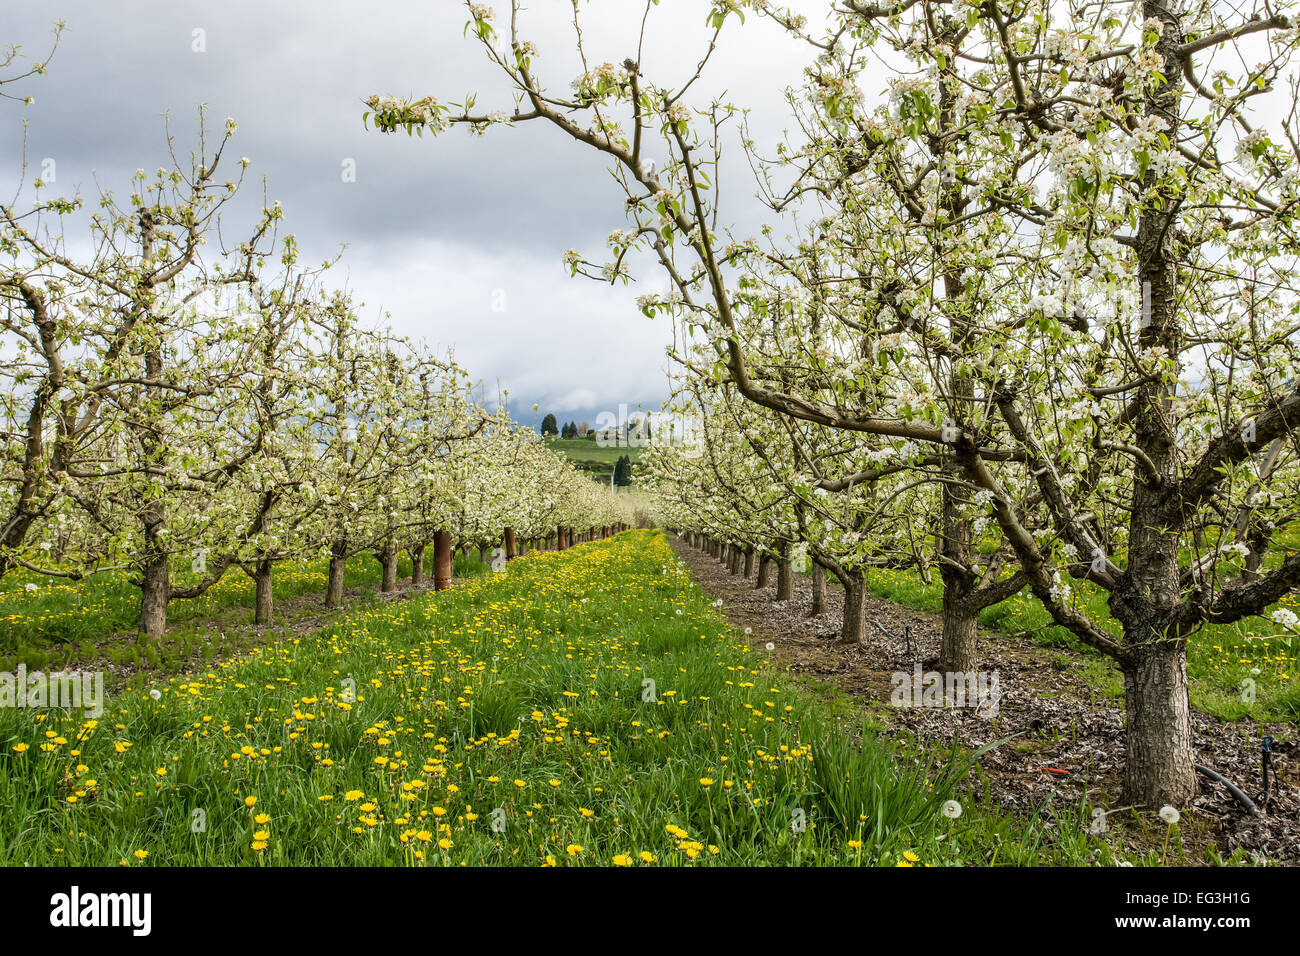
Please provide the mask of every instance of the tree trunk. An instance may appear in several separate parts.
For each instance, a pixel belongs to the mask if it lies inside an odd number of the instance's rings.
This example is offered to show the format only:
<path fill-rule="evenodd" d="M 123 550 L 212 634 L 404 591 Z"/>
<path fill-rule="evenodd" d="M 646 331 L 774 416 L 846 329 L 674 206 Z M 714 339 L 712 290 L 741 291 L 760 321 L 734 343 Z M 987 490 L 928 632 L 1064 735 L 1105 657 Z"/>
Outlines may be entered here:
<path fill-rule="evenodd" d="M 754 550 L 751 546 L 744 551 L 744 561 L 743 574 L 746 579 L 750 578 L 754 572 Z"/>
<path fill-rule="evenodd" d="M 975 670 L 979 665 L 976 645 L 978 609 L 965 599 L 976 584 L 973 572 L 972 522 L 963 515 L 963 503 L 955 490 L 946 483 L 942 488 L 940 533 L 937 550 L 945 560 L 939 562 L 943 589 L 942 603 L 943 609 L 942 644 L 938 666 L 940 672 L 963 672 Z M 966 394 L 969 383 L 955 376 L 952 385 L 956 394 Z"/>
<path fill-rule="evenodd" d="M 515 534 L 513 527 L 506 527 L 504 530 L 504 548 L 506 560 L 512 560 L 517 556 Z"/>
<path fill-rule="evenodd" d="M 1260 523 L 1247 534 L 1246 540 L 1249 550 L 1245 560 L 1241 576 L 1243 583 L 1258 580 L 1261 576 L 1259 570 L 1262 563 L 1262 556 L 1268 545 L 1269 531 Z"/>
<path fill-rule="evenodd" d="M 1241 578 L 1243 582 L 1250 582 L 1256 580 L 1260 577 L 1259 573 L 1259 569 L 1261 562 L 1261 556 L 1259 552 L 1255 551 L 1251 551 L 1248 555 L 1244 563 Z"/>
<path fill-rule="evenodd" d="M 793 571 L 791 561 L 787 556 L 783 555 L 778 562 L 777 588 L 776 601 L 788 601 L 794 599 L 794 590 Z"/>
<path fill-rule="evenodd" d="M 767 554 L 763 554 L 759 559 L 759 566 L 756 584 L 756 589 L 762 589 L 768 586 L 770 574 L 771 560 Z"/>
<path fill-rule="evenodd" d="M 938 669 L 942 673 L 976 671 L 979 666 L 979 656 L 977 646 L 979 610 L 957 593 L 954 585 L 945 582 L 943 601 L 942 641 Z"/>
<path fill-rule="evenodd" d="M 824 566 L 814 560 L 812 570 L 812 604 L 811 615 L 816 616 L 826 612 L 826 570 Z"/>
<path fill-rule="evenodd" d="M 255 624 L 266 624 L 270 623 L 273 606 L 273 564 L 269 559 L 263 558 L 258 561 L 254 575 L 255 591 L 255 597 L 254 620 Z"/>
<path fill-rule="evenodd" d="M 842 624 L 839 637 L 835 643 L 843 645 L 865 645 L 865 599 L 866 591 L 864 574 L 859 573 L 855 575 L 846 574 L 843 581 L 844 595 Z"/>
<path fill-rule="evenodd" d="M 150 638 L 162 637 L 166 632 L 167 609 L 170 588 L 168 556 L 165 551 L 158 550 L 153 555 L 144 569 L 142 578 L 140 631 Z"/>
<path fill-rule="evenodd" d="M 488 564 L 489 559 L 487 546 L 480 546 L 478 549 L 479 559 L 482 564 Z"/>
<path fill-rule="evenodd" d="M 1166 803 L 1184 806 L 1198 792 L 1191 738 L 1184 641 L 1167 633 L 1171 613 L 1182 601 L 1177 560 L 1181 525 L 1166 520 L 1168 495 L 1178 486 L 1181 459 L 1176 414 L 1172 411 L 1178 380 L 1172 374 L 1140 385 L 1131 399 L 1133 444 L 1143 452 L 1153 477 L 1137 476 L 1130 496 L 1128 566 L 1108 599 L 1114 616 L 1124 624 L 1122 668 L 1125 675 L 1127 750 L 1124 802 L 1157 808 Z M 1142 208 L 1134 241 L 1138 279 L 1143 283 L 1143 319 L 1138 332 L 1138 347 L 1178 355 L 1182 349 L 1178 271 L 1181 257 L 1179 211 L 1184 205 L 1170 197 Z M 1143 87 L 1143 116 L 1161 121 L 1170 142 L 1179 142 L 1182 132 L 1179 106 L 1185 87 L 1180 16 L 1166 0 L 1143 0 L 1143 17 L 1161 21 L 1161 33 L 1153 51 L 1161 60 L 1162 81 Z M 1156 188 L 1156 171 L 1148 169 L 1142 183 L 1144 191 Z"/>
<path fill-rule="evenodd" d="M 450 587 L 452 576 L 452 551 L 449 531 L 437 531 L 434 535 L 434 559 L 433 563 L 434 583 L 435 590 L 443 590 Z"/>
<path fill-rule="evenodd" d="M 424 559 L 426 548 L 426 543 L 422 542 L 415 545 L 410 549 L 410 553 L 412 560 L 412 569 L 411 582 L 412 586 L 422 586 L 425 578 L 424 571 Z"/>
<path fill-rule="evenodd" d="M 381 565 L 382 573 L 380 591 L 386 593 L 396 591 L 397 567 L 397 558 L 398 554 L 396 545 L 391 543 L 385 545 L 377 556 Z"/>
<path fill-rule="evenodd" d="M 336 607 L 342 602 L 344 590 L 344 578 L 346 567 L 346 543 L 340 539 L 332 546 L 328 572 L 327 586 L 324 604 L 328 608 Z"/>
<path fill-rule="evenodd" d="M 1124 802 L 1156 808 L 1167 804 L 1179 807 L 1187 805 L 1197 794 L 1197 781 L 1194 763 L 1185 654 L 1179 642 L 1157 640 L 1153 637 L 1152 642 L 1132 647 L 1130 662 L 1124 666 L 1127 752 Z"/>

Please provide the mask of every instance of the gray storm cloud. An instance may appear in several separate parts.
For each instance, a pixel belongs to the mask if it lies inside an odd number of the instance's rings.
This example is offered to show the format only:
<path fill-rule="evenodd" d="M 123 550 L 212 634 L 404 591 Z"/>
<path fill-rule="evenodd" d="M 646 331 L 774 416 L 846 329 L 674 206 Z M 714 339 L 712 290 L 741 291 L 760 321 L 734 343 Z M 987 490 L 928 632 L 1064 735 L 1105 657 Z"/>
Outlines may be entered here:
<path fill-rule="evenodd" d="M 122 189 L 133 170 L 167 163 L 163 113 L 182 156 L 194 144 L 198 104 L 206 104 L 213 130 L 229 115 L 240 124 L 233 150 L 251 160 L 250 179 L 229 217 L 236 235 L 263 195 L 281 201 L 308 258 L 319 260 L 348 245 L 334 283 L 352 288 L 377 318 L 386 311 L 395 330 L 453 349 L 491 397 L 506 389 L 517 418 L 531 424 L 533 402 L 571 418 L 588 418 L 624 402 L 655 407 L 666 395 L 664 346 L 672 336 L 668 323 L 647 321 L 634 306 L 634 296 L 659 287 L 659 276 L 645 269 L 628 288 L 569 278 L 560 258 L 571 247 L 600 259 L 609 230 L 624 226 L 621 197 L 600 157 L 549 128 L 493 129 L 481 140 L 455 131 L 435 141 L 365 131 L 362 100 L 367 94 L 432 95 L 455 101 L 476 90 L 483 108 L 510 107 L 510 96 L 473 41 L 461 35 L 467 14 L 458 2 L 159 3 L 68 0 L 55 9 L 41 4 L 7 9 L 2 43 L 21 44 L 31 57 L 45 50 L 55 19 L 66 20 L 68 29 L 47 75 L 24 81 L 33 106 L 7 101 L 0 109 L 0 187 L 12 196 L 25 151 L 30 165 L 55 160 L 57 193 L 93 196 L 100 187 Z M 796 82 L 811 53 L 770 25 L 730 26 L 699 93 L 719 93 L 752 110 L 750 125 L 758 142 L 774 141 L 783 130 L 782 90 Z M 642 69 L 662 84 L 686 79 L 708 44 L 705 0 L 665 0 L 651 15 Z M 534 0 L 524 15 L 524 34 L 538 45 L 537 71 L 555 88 L 582 71 L 574 51 L 569 0 Z M 619 62 L 636 50 L 641 5 L 630 0 L 598 0 L 581 8 L 591 60 Z M 723 174 L 726 219 L 749 233 L 762 217 L 748 169 L 734 145 Z M 825 9 L 821 2 L 808 2 L 808 14 Z"/>

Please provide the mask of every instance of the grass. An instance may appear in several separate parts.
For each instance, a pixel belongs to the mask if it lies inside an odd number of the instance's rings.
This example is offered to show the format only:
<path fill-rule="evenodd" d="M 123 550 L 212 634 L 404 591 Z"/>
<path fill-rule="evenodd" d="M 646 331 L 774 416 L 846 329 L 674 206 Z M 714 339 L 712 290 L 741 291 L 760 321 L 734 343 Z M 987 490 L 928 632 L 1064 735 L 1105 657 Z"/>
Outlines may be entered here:
<path fill-rule="evenodd" d="M 251 647 L 258 637 L 246 627 L 253 621 L 254 585 L 251 577 L 234 568 L 199 598 L 171 601 L 168 608 L 169 633 L 156 643 L 137 636 L 141 593 L 128 582 L 125 570 L 107 571 L 73 584 L 16 569 L 0 579 L 0 671 L 12 670 L 21 664 L 30 670 L 77 666 L 100 662 L 119 667 L 172 667 L 200 656 L 221 658 Z M 275 566 L 273 590 L 275 604 L 271 622 L 282 630 L 325 612 L 319 602 L 288 603 L 305 596 L 325 594 L 328 559 L 305 562 L 284 562 Z M 362 590 L 351 597 L 354 604 L 370 602 L 381 577 L 379 563 L 370 555 L 357 555 L 347 561 L 344 586 Z M 475 554 L 457 554 L 453 573 L 460 578 L 488 571 Z M 399 581 L 409 578 L 412 568 L 408 556 L 398 562 Z M 433 555 L 425 555 L 430 574 Z"/>
<path fill-rule="evenodd" d="M 1117 858 L 1106 841 L 1086 834 L 1086 806 L 1042 826 L 1001 815 L 979 794 L 977 754 L 923 750 L 913 742 L 882 737 L 869 721 L 838 721 L 825 700 L 798 688 L 728 625 L 674 557 L 662 533 L 634 531 L 562 552 L 535 553 L 515 560 L 504 573 L 472 578 L 449 591 L 360 608 L 318 631 L 263 645 L 190 675 L 144 675 L 109 701 L 102 716 L 11 708 L 0 710 L 0 863 L 99 865 L 448 865 L 469 864 L 574 865 L 1108 863 Z M 939 813 L 950 798 L 965 804 L 957 820 Z"/>

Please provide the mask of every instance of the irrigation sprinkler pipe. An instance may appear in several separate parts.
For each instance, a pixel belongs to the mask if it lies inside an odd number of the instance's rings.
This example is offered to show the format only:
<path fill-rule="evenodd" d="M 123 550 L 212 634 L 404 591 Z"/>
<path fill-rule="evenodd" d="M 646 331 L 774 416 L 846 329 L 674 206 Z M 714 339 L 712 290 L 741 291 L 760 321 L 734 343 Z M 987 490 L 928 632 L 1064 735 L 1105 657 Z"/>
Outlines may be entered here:
<path fill-rule="evenodd" d="M 1247 808 L 1251 814 L 1258 815 L 1260 811 L 1254 802 L 1239 788 L 1216 771 L 1204 765 L 1194 764 L 1196 771 L 1225 786 L 1232 795 Z"/>

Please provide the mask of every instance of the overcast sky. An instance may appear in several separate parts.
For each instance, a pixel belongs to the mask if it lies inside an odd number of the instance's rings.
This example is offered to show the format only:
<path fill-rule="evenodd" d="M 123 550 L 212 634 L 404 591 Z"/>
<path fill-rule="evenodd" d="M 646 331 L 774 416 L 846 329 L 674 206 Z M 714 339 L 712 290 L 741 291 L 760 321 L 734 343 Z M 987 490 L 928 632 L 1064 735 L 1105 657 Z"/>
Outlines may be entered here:
<path fill-rule="evenodd" d="M 216 130 L 227 115 L 239 122 L 234 151 L 251 159 L 246 198 L 260 202 L 262 176 L 270 198 L 279 199 L 309 261 L 320 261 L 347 243 L 342 263 L 327 281 L 353 289 L 373 320 L 388 312 L 395 330 L 454 352 L 490 396 L 506 387 L 515 419 L 534 425 L 547 410 L 566 420 L 589 420 L 624 403 L 656 408 L 666 396 L 664 346 L 672 334 L 668 322 L 648 320 L 634 308 L 634 297 L 663 286 L 653 270 L 625 289 L 568 277 L 561 255 L 572 247 L 601 262 L 609 230 L 625 226 L 620 192 L 597 154 L 538 124 L 494 129 L 480 139 L 457 129 L 436 141 L 378 134 L 362 127 L 363 98 L 373 92 L 457 100 L 476 90 L 482 110 L 511 106 L 501 77 L 488 66 L 477 43 L 461 34 L 468 15 L 459 0 L 397 2 L 228 0 L 224 3 L 58 0 L 39 4 L 7 4 L 0 44 L 20 44 L 31 58 L 45 53 L 55 20 L 66 20 L 68 29 L 46 76 L 25 80 L 19 93 L 36 97 L 29 108 L 10 101 L 0 107 L 0 183 L 11 196 L 22 158 L 22 120 L 28 121 L 27 152 L 32 163 L 55 159 L 57 195 L 94 196 L 99 185 L 121 190 L 134 170 L 166 164 L 162 114 L 166 111 L 181 149 L 194 143 L 196 108 L 205 102 Z M 784 130 L 783 88 L 798 81 L 811 52 L 766 22 L 729 25 L 700 93 L 727 90 L 729 100 L 752 109 L 751 126 L 759 143 L 773 142 Z M 642 71 L 658 84 L 674 85 L 689 74 L 707 46 L 706 0 L 664 0 L 652 14 Z M 540 48 L 534 67 L 552 89 L 564 88 L 580 71 L 574 55 L 570 0 L 531 0 L 520 32 Z M 618 62 L 635 53 L 641 6 L 637 0 L 592 0 L 582 6 L 589 60 Z M 723 179 L 724 219 L 751 233 L 762 218 L 747 169 L 734 147 Z M 255 210 L 245 203 L 226 216 L 228 236 L 252 219 Z M 811 15 L 826 9 L 825 0 L 797 2 Z M 344 182 L 344 162 L 355 162 L 356 182 Z M 501 15 L 509 0 L 495 0 Z"/>

